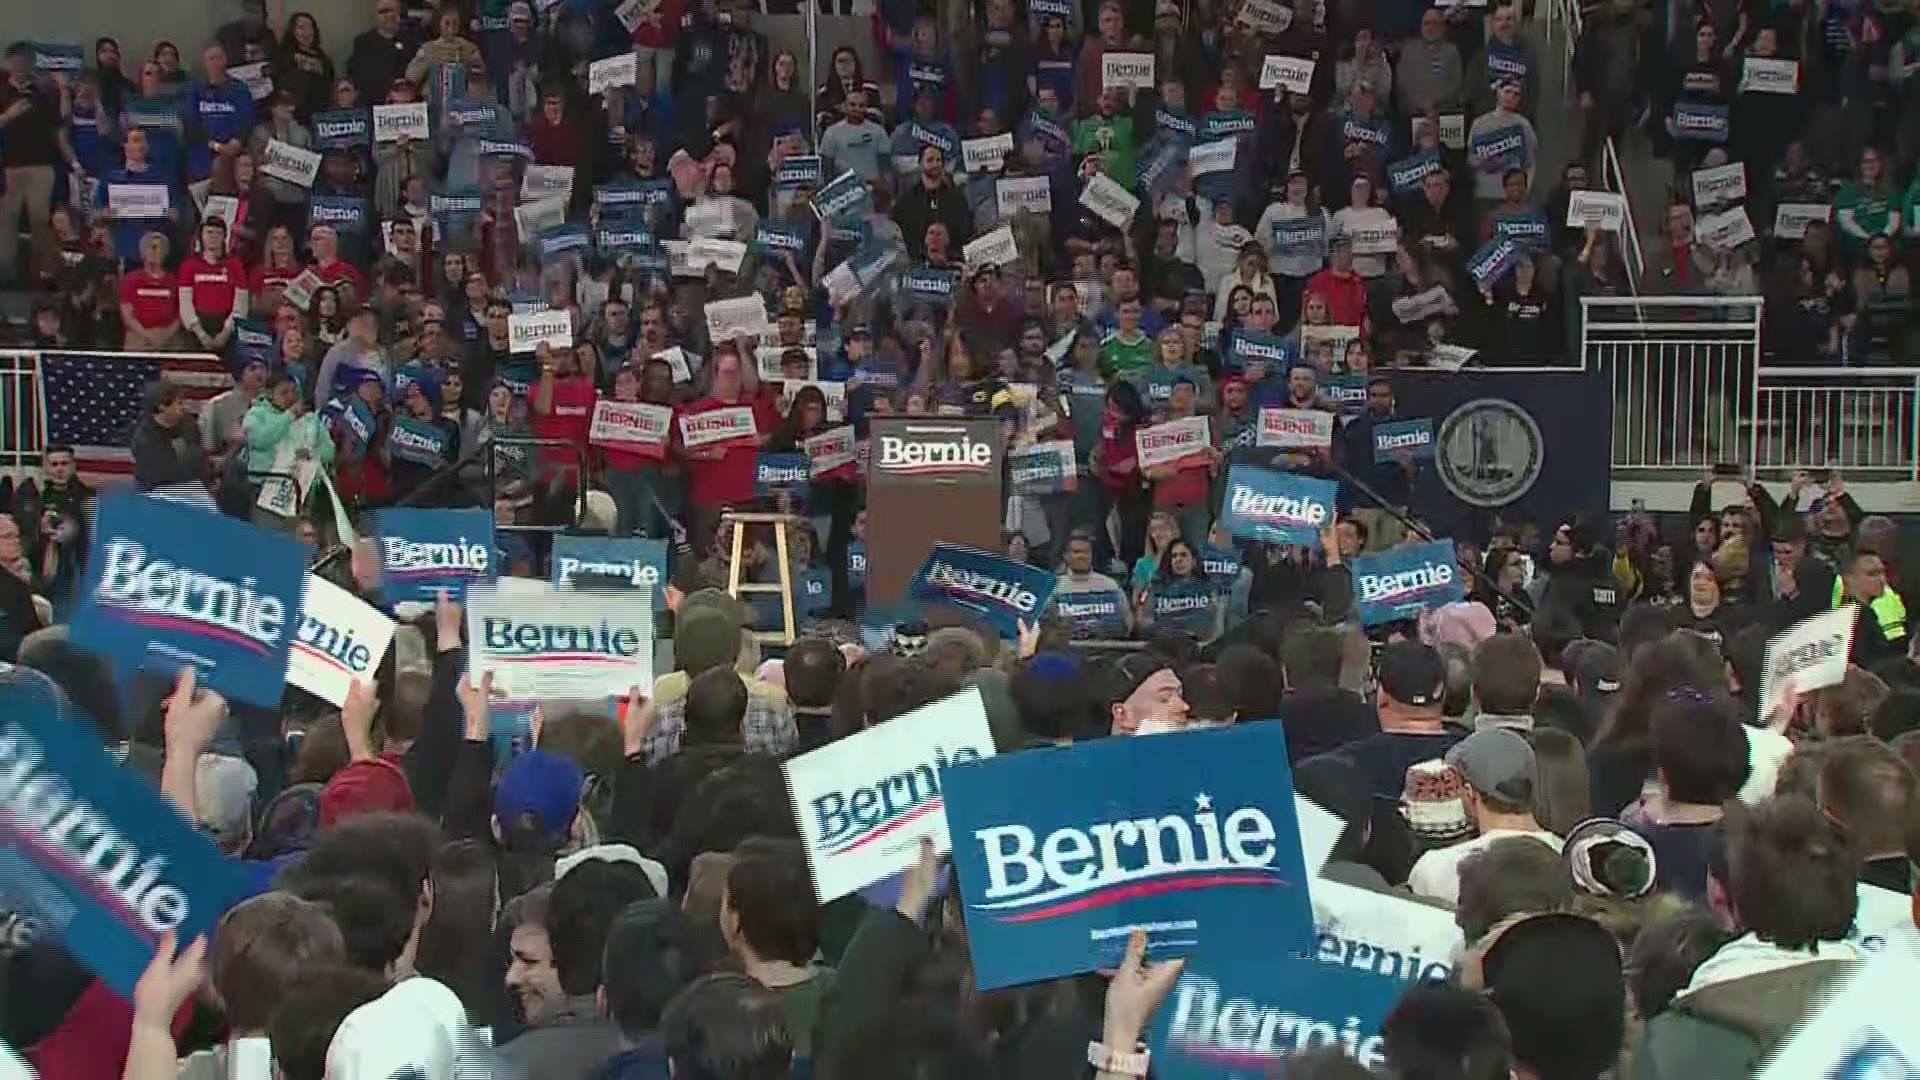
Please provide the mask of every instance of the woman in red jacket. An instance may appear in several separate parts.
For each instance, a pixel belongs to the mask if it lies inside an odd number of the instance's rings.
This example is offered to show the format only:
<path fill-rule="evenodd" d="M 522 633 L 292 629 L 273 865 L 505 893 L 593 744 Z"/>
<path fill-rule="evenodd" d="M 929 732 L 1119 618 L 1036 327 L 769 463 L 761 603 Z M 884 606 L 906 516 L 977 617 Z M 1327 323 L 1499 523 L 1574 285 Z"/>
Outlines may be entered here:
<path fill-rule="evenodd" d="M 249 308 L 249 297 L 246 291 L 246 274 L 238 258 L 227 250 L 227 225 L 219 217 L 204 218 L 199 231 L 201 250 L 189 255 L 183 262 L 178 273 L 180 318 L 189 335 L 204 348 L 215 350 L 224 349 L 232 335 L 235 320 L 245 318 Z"/>

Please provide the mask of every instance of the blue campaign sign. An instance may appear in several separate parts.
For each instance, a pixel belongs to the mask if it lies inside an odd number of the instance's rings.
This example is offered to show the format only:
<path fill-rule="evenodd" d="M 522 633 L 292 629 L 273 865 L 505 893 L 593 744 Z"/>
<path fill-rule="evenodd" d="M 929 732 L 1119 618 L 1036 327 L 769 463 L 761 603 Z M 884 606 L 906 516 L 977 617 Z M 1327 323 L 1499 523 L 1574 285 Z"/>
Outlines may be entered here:
<path fill-rule="evenodd" d="M 871 192 L 866 183 L 855 173 L 848 171 L 837 176 L 818 190 L 811 201 L 814 211 L 824 221 L 843 224 L 865 218 L 871 206 Z"/>
<path fill-rule="evenodd" d="M 1293 350 L 1285 339 L 1277 335 L 1240 327 L 1234 331 L 1226 363 L 1229 370 L 1236 372 L 1244 371 L 1249 364 L 1258 362 L 1266 365 L 1268 371 L 1284 374 L 1292 361 Z"/>
<path fill-rule="evenodd" d="M 503 763 L 532 747 L 532 715 L 537 703 L 496 701 L 489 705 L 489 741 L 495 763 Z"/>
<path fill-rule="evenodd" d="M 490 509 L 388 509 L 374 514 L 381 562 L 381 592 L 388 603 L 408 600 L 430 602 L 443 587 L 455 601 L 464 598 L 468 584 L 477 581 L 490 581 L 497 577 L 493 515 Z"/>
<path fill-rule="evenodd" d="M 803 453 L 762 453 L 757 455 L 755 467 L 755 489 L 757 495 L 764 498 L 779 492 L 789 493 L 796 501 L 804 502 L 807 498 L 811 465 L 808 456 Z"/>
<path fill-rule="evenodd" d="M 1322 384 L 1322 390 L 1339 408 L 1344 416 L 1356 416 L 1364 410 L 1366 402 L 1366 375 L 1354 373 L 1343 373 L 1328 376 Z"/>
<path fill-rule="evenodd" d="M 1282 727 L 1276 723 L 1142 737 L 1099 740 L 952 765 L 940 772 L 976 979 L 983 990 L 1114 967 L 1134 927 L 1148 929 L 1150 956 L 1211 956 L 1225 952 L 1272 958 L 1307 951 L 1316 940 Z"/>
<path fill-rule="evenodd" d="M 34 69 L 43 74 L 64 74 L 77 75 L 84 66 L 84 51 L 79 43 L 34 42 L 31 47 Z"/>
<path fill-rule="evenodd" d="M 1126 636 L 1129 605 L 1126 596 L 1116 588 L 1090 591 L 1057 592 L 1053 600 L 1054 613 L 1072 623 L 1074 638 L 1118 638 Z"/>
<path fill-rule="evenodd" d="M 1549 235 L 1547 220 L 1543 212 L 1537 209 L 1530 208 L 1523 210 L 1498 213 L 1493 216 L 1493 235 L 1510 239 L 1523 249 L 1539 248 L 1547 246 Z"/>
<path fill-rule="evenodd" d="M 212 932 L 224 910 L 251 891 L 250 875 L 236 862 L 223 857 L 209 839 L 160 795 L 154 785 L 114 759 L 71 708 L 63 710 L 50 683 L 22 678 L 0 689 L 0 829 L 0 903 L 51 930 L 113 990 L 128 1000 L 161 935 L 173 930 L 182 944 Z"/>
<path fill-rule="evenodd" d="M 847 584 L 856 599 L 863 597 L 868 569 L 867 551 L 863 540 L 850 541 L 847 547 Z"/>
<path fill-rule="evenodd" d="M 1469 259 L 1466 269 L 1480 287 L 1487 288 L 1502 278 L 1512 268 L 1518 257 L 1519 247 L 1509 238 L 1496 235 L 1491 238 Z"/>
<path fill-rule="evenodd" d="M 905 280 L 905 289 L 913 298 L 941 305 L 951 304 L 957 281 L 957 271 L 923 266 L 916 266 L 908 270 Z"/>
<path fill-rule="evenodd" d="M 1525 168 L 1528 163 L 1528 149 L 1523 129 L 1516 125 L 1489 130 L 1471 138 L 1469 144 L 1469 158 L 1480 172 L 1498 173 L 1513 168 Z"/>
<path fill-rule="evenodd" d="M 347 109 L 315 113 L 313 117 L 313 131 L 316 148 L 323 150 L 346 148 L 366 148 L 371 146 L 370 112 L 359 109 Z"/>
<path fill-rule="evenodd" d="M 340 233 L 358 234 L 366 230 L 368 217 L 367 200 L 358 197 L 315 194 L 309 203 L 308 226 L 328 225 Z"/>
<path fill-rule="evenodd" d="M 1052 593 L 1057 579 L 1053 573 L 1000 555 L 973 548 L 943 542 L 937 544 L 910 583 L 909 596 L 916 601 L 946 604 L 983 615 L 1008 639 L 1017 636 L 1019 621 L 1036 622 Z"/>
<path fill-rule="evenodd" d="M 254 363 L 270 366 L 278 351 L 276 335 L 266 322 L 257 319 L 247 318 L 234 320 L 234 334 L 231 340 L 232 358 L 236 369 L 243 370 L 247 366 Z"/>
<path fill-rule="evenodd" d="M 1190 634 L 1203 639 L 1211 636 L 1214 630 L 1218 597 L 1210 579 L 1183 579 L 1174 581 L 1154 581 L 1149 588 L 1147 605 L 1156 631 L 1170 630 Z"/>
<path fill-rule="evenodd" d="M 1728 139 L 1730 110 L 1725 106 L 1683 101 L 1676 103 L 1672 117 L 1675 139 L 1723 143 Z"/>
<path fill-rule="evenodd" d="M 562 224 L 549 229 L 540 235 L 538 241 L 539 258 L 544 262 L 571 251 L 583 250 L 590 246 L 590 238 L 585 226 L 578 224 Z"/>
<path fill-rule="evenodd" d="M 752 248 L 756 254 L 766 257 L 777 257 L 787 252 L 797 256 L 805 250 L 805 239 L 798 230 L 791 227 L 769 224 L 763 224 L 757 227 L 752 239 Z"/>
<path fill-rule="evenodd" d="M 1335 1047 L 1369 1070 L 1384 1064 L 1385 1052 L 1379 1026 L 1407 986 L 1398 980 L 1276 952 L 1269 954 L 1231 948 L 1190 961 L 1177 984 L 1157 1011 L 1150 1041 L 1154 1074 L 1164 1080 L 1253 1080 L 1282 1074 L 1287 1056 L 1316 1047 Z"/>
<path fill-rule="evenodd" d="M 387 439 L 389 454 L 395 458 L 417 466 L 432 467 L 440 463 L 448 448 L 449 433 L 436 424 L 411 417 L 401 417 L 394 422 Z"/>
<path fill-rule="evenodd" d="M 791 189 L 803 186 L 818 188 L 823 175 L 823 159 L 818 155 L 794 155 L 781 159 L 776 175 L 776 188 Z"/>
<path fill-rule="evenodd" d="M 1335 482 L 1247 465 L 1234 465 L 1229 469 L 1221 519 L 1229 535 L 1241 540 L 1301 545 L 1318 550 L 1322 526 L 1332 519 L 1338 488 Z"/>
<path fill-rule="evenodd" d="M 1391 188 L 1395 194 L 1408 194 L 1418 190 L 1427 175 L 1441 170 L 1442 166 L 1437 151 L 1424 151 L 1388 165 L 1388 171 Z"/>
<path fill-rule="evenodd" d="M 1216 589 L 1224 593 L 1230 590 L 1237 581 L 1242 569 L 1242 560 L 1239 551 L 1208 546 L 1199 551 L 1202 568 Z"/>
<path fill-rule="evenodd" d="M 1275 254 L 1282 256 L 1305 256 L 1323 252 L 1326 246 L 1326 222 L 1321 213 L 1316 211 L 1301 217 L 1276 221 L 1272 227 Z"/>
<path fill-rule="evenodd" d="M 1068 491 L 1076 478 L 1071 443 L 1065 442 L 1038 443 L 1027 448 L 1009 451 L 1007 455 L 1008 479 L 1012 493 L 1022 495 L 1051 495 Z"/>
<path fill-rule="evenodd" d="M 1372 429 L 1374 458 L 1376 465 L 1398 460 L 1400 454 L 1409 454 L 1413 459 L 1431 461 L 1435 454 L 1433 421 L 1429 418 L 1418 418 L 1373 425 Z"/>
<path fill-rule="evenodd" d="M 1529 68 L 1524 51 L 1495 40 L 1488 43 L 1486 57 L 1486 66 L 1490 80 L 1497 82 L 1509 79 L 1522 82 L 1529 76 Z"/>
<path fill-rule="evenodd" d="M 74 643 L 118 662 L 123 673 L 146 666 L 171 673 L 186 663 L 197 667 L 202 683 L 236 700 L 277 707 L 284 691 L 289 648 L 298 625 L 306 577 L 306 549 L 285 533 L 257 528 L 221 514 L 128 491 L 101 497 L 86 568 L 83 600 L 71 624 Z"/>
<path fill-rule="evenodd" d="M 1384 117 L 1358 117 L 1350 115 L 1343 118 L 1342 139 L 1349 143 L 1364 143 L 1384 149 L 1389 141 L 1389 127 Z"/>
<path fill-rule="evenodd" d="M 1454 545 L 1449 539 L 1415 546 L 1402 547 L 1354 558 L 1350 565 L 1354 593 L 1363 625 L 1370 626 L 1407 618 L 1458 600 L 1464 596 Z"/>
<path fill-rule="evenodd" d="M 654 247 L 655 240 L 651 231 L 643 227 L 613 226 L 604 225 L 595 231 L 593 240 L 595 248 L 603 254 L 618 254 L 628 252 L 637 252 Z"/>
<path fill-rule="evenodd" d="M 798 587 L 795 602 L 797 610 L 810 617 L 831 605 L 832 600 L 829 576 L 824 569 L 816 567 L 805 570 L 796 583 Z"/>
<path fill-rule="evenodd" d="M 636 587 L 644 585 L 652 589 L 654 611 L 664 610 L 668 549 L 668 541 L 638 537 L 614 538 L 563 534 L 554 538 L 552 557 L 552 582 L 557 587 L 576 584 L 575 575 L 590 576 L 603 585 L 611 579 L 621 579 Z"/>

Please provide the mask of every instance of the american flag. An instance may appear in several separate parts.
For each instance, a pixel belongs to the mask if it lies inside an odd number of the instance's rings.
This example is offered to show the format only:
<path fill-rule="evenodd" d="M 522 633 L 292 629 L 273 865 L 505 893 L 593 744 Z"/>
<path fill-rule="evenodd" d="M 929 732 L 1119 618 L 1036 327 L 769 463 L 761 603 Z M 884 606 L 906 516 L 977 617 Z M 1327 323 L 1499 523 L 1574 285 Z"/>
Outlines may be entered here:
<path fill-rule="evenodd" d="M 132 476 L 131 437 L 143 411 L 143 397 L 149 384 L 162 379 L 181 387 L 190 411 L 196 412 L 201 404 L 234 384 L 223 359 L 211 354 L 138 354 L 46 352 L 41 355 L 39 384 L 47 420 L 47 444 L 72 444 L 80 477 L 95 485 L 128 480 Z"/>

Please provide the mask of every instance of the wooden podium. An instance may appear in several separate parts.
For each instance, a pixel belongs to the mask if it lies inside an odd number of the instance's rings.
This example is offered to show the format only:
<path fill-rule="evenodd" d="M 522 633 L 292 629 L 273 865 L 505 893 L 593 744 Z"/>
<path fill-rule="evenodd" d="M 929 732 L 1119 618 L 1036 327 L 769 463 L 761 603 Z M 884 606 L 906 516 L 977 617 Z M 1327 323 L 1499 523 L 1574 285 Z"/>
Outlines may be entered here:
<path fill-rule="evenodd" d="M 1004 515 L 1003 484 L 1004 449 L 1001 423 L 991 419 L 904 417 L 872 421 L 867 506 L 868 608 L 881 611 L 903 606 L 912 579 L 939 540 L 998 552 Z"/>

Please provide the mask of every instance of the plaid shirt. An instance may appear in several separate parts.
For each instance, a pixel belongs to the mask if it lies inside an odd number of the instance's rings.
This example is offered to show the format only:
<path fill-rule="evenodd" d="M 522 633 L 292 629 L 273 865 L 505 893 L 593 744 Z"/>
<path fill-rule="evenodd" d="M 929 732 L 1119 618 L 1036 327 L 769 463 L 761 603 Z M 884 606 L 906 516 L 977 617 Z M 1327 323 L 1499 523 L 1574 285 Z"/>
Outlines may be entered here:
<path fill-rule="evenodd" d="M 780 756 L 792 751 L 798 745 L 798 734 L 791 710 L 783 695 L 768 692 L 756 680 L 748 679 L 749 696 L 742 724 L 744 748 L 751 753 Z M 643 743 L 642 754 L 650 765 L 678 751 L 685 728 L 686 695 L 682 693 L 676 698 L 660 705 L 652 727 Z"/>

